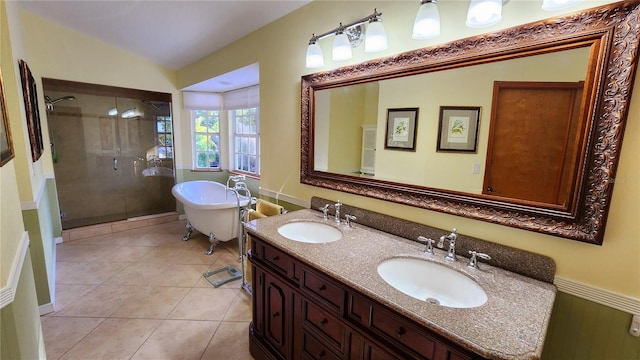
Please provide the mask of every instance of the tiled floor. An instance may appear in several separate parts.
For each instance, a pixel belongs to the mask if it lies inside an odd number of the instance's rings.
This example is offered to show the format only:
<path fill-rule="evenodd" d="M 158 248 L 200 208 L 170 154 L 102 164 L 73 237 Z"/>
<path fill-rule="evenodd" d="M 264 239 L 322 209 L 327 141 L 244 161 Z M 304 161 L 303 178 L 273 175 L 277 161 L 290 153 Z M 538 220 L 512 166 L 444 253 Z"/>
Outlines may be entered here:
<path fill-rule="evenodd" d="M 214 289 L 202 276 L 203 272 L 230 264 L 240 268 L 237 258 L 237 240 L 221 243 L 210 257 L 203 254 L 209 245 L 207 237 L 195 232 L 188 242 L 180 241 L 185 232 L 185 221 L 175 221 L 157 225 L 57 244 L 56 312 L 41 317 L 48 359 L 155 359 L 209 359 L 240 360 L 251 359 L 248 347 L 248 329 L 251 318 L 251 296 L 240 289 L 241 279 Z"/>

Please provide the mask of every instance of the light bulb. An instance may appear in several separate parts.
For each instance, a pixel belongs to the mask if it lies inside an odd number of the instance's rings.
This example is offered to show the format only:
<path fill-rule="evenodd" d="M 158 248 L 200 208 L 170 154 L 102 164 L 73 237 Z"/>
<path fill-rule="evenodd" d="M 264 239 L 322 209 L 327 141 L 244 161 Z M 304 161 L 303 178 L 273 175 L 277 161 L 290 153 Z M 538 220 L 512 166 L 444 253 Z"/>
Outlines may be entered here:
<path fill-rule="evenodd" d="M 415 39 L 427 39 L 436 37 L 440 35 L 440 19 L 438 9 L 435 1 L 422 2 L 415 19 L 412 38 Z"/>
<path fill-rule="evenodd" d="M 369 23 L 366 31 L 365 44 L 365 52 L 375 52 L 384 50 L 388 48 L 387 35 L 384 27 L 380 19 Z"/>
<path fill-rule="evenodd" d="M 351 44 L 349 40 L 347 35 L 343 33 L 338 33 L 335 37 L 333 44 L 332 53 L 332 60 L 337 61 L 347 60 L 352 57 L 352 53 Z"/>
<path fill-rule="evenodd" d="M 324 65 L 324 59 L 323 55 L 322 50 L 316 41 L 310 43 L 307 49 L 306 56 L 306 68 L 315 68 L 320 67 Z"/>
<path fill-rule="evenodd" d="M 473 28 L 478 28 L 487 27 L 496 24 L 501 20 L 502 4 L 502 0 L 472 0 L 469 6 L 466 23 L 467 26 Z"/>

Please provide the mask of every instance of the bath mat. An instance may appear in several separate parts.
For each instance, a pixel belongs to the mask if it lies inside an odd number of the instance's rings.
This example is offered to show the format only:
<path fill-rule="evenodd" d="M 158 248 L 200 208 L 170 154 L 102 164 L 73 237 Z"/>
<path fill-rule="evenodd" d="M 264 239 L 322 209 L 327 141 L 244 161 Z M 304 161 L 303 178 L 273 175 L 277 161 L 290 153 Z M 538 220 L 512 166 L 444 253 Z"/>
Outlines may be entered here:
<path fill-rule="evenodd" d="M 236 268 L 231 265 L 227 265 L 227 266 L 217 269 L 207 271 L 203 273 L 204 278 L 212 285 L 217 288 L 229 282 L 243 278 L 242 277 L 242 273 Z"/>

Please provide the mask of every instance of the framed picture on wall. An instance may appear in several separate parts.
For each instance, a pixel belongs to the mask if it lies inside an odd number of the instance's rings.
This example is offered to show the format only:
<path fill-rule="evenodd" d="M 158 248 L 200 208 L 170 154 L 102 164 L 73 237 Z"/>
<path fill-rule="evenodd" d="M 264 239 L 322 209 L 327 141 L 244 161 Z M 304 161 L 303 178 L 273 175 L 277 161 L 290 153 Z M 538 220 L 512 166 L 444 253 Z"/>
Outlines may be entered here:
<path fill-rule="evenodd" d="M 20 73 L 22 82 L 26 116 L 27 120 L 27 125 L 31 148 L 32 161 L 34 162 L 38 160 L 44 151 L 44 144 L 42 134 L 37 97 L 36 84 L 29 68 L 25 61 L 19 60 Z"/>
<path fill-rule="evenodd" d="M 440 106 L 439 125 L 437 147 L 437 152 L 477 152 L 477 140 L 481 107 L 452 106 Z"/>
<path fill-rule="evenodd" d="M 2 118 L 0 121 L 0 167 L 6 163 L 14 157 L 14 153 L 11 134 L 6 103 L 5 100 L 5 94 L 3 81 L 1 71 L 0 74 L 0 103 L 1 109 L 0 113 Z"/>
<path fill-rule="evenodd" d="M 396 109 L 387 109 L 386 139 L 385 137 L 385 149 L 415 151 L 416 147 L 416 140 L 418 113 L 418 108 L 396 108 Z"/>

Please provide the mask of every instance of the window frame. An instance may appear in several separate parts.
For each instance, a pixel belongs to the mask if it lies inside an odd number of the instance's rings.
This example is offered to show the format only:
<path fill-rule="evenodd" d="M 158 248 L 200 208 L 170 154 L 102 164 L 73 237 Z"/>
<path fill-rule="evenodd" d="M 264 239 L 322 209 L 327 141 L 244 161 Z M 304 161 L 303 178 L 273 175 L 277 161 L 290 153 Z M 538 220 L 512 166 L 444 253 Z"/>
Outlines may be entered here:
<path fill-rule="evenodd" d="M 221 127 L 222 117 L 223 111 L 220 109 L 192 109 L 190 112 L 190 118 L 192 130 L 191 132 L 192 136 L 192 171 L 222 171 L 222 164 L 223 154 L 221 141 L 223 134 Z M 196 123 L 197 117 L 195 116 L 197 111 L 208 112 L 217 112 L 218 122 L 218 132 L 210 132 L 208 126 L 206 132 L 197 131 L 197 125 Z M 202 151 L 198 150 L 197 139 L 198 136 L 211 136 L 216 134 L 218 138 L 217 151 L 206 150 Z M 218 162 L 217 167 L 198 167 L 198 154 L 201 153 L 211 154 L 217 152 Z"/>
<path fill-rule="evenodd" d="M 229 121 L 229 168 L 231 172 L 243 174 L 251 177 L 260 178 L 261 174 L 261 162 L 260 139 L 260 110 L 259 106 L 252 106 L 248 107 L 227 110 L 227 114 Z M 250 111 L 255 109 L 255 132 L 247 133 L 238 133 L 236 124 L 238 116 L 237 112 L 242 111 Z M 247 153 L 236 150 L 236 140 L 241 138 L 250 139 L 255 139 L 255 153 Z M 253 171 L 238 169 L 237 158 L 239 156 L 246 156 L 255 158 L 255 172 Z M 251 116 L 251 114 L 242 114 L 239 116 L 246 117 Z"/>

